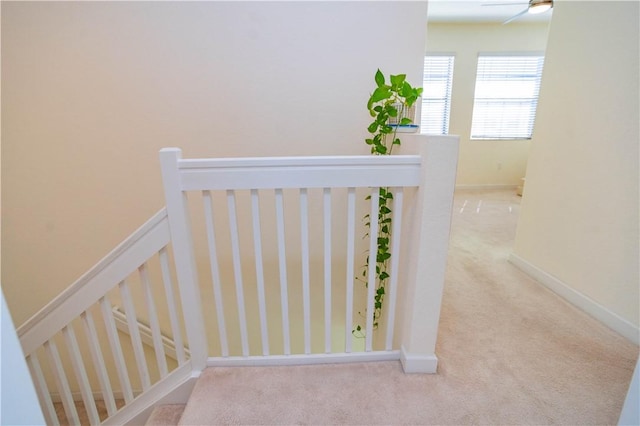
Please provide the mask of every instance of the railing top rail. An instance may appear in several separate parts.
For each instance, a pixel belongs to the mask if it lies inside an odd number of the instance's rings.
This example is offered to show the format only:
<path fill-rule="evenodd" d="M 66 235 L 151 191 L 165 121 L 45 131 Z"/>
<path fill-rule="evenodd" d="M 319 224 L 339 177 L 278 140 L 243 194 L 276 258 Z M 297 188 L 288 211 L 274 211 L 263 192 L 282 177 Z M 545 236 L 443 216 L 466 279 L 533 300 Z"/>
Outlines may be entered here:
<path fill-rule="evenodd" d="M 215 168 L 258 168 L 271 167 L 275 168 L 302 167 L 345 167 L 388 166 L 400 165 L 413 166 L 419 166 L 421 162 L 420 156 L 416 155 L 402 155 L 384 156 L 365 155 L 361 156 L 309 156 L 287 157 L 244 157 L 224 158 L 182 159 L 178 161 L 178 166 L 181 170 Z"/>
<path fill-rule="evenodd" d="M 28 354 L 94 303 L 97 301 L 96 294 L 103 295 L 108 290 L 107 286 L 112 286 L 122 279 L 139 265 L 138 261 L 143 262 L 147 258 L 141 259 L 148 251 L 157 249 L 148 245 L 148 241 L 152 241 L 158 244 L 168 244 L 169 238 L 166 208 L 163 208 L 121 243 L 105 257 L 17 329 L 24 351 Z M 136 250 L 137 256 L 131 257 L 131 250 Z M 130 257 L 120 261 L 127 252 Z"/>
<path fill-rule="evenodd" d="M 178 170 L 180 177 L 180 186 L 183 191 L 196 190 L 219 190 L 309 188 L 419 186 L 422 157 L 416 155 L 378 156 L 371 155 L 355 156 L 326 156 L 219 158 L 201 159 L 182 159 L 180 150 L 176 148 L 164 148 L 159 155 L 168 157 Z"/>

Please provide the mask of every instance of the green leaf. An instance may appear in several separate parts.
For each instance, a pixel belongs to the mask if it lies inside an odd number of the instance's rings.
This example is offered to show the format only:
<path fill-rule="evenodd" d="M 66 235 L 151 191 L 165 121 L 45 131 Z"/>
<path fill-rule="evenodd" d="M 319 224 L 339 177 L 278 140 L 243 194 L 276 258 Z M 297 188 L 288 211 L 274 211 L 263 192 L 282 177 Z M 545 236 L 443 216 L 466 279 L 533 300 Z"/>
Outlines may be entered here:
<path fill-rule="evenodd" d="M 390 117 L 397 117 L 398 113 L 397 109 L 395 107 L 391 107 L 387 109 L 387 112 Z"/>
<path fill-rule="evenodd" d="M 375 90 L 371 96 L 370 99 L 371 104 L 382 101 L 382 100 L 387 99 L 391 97 L 391 93 L 390 89 L 386 86 L 382 86 L 375 89 Z"/>
<path fill-rule="evenodd" d="M 405 98 L 405 101 L 408 107 L 411 107 L 416 101 L 418 97 L 416 95 L 412 95 L 410 96 Z"/>
<path fill-rule="evenodd" d="M 379 126 L 378 122 L 376 120 L 369 125 L 368 130 L 371 133 L 375 133 L 377 130 Z"/>
<path fill-rule="evenodd" d="M 380 125 L 382 126 L 386 124 L 388 120 L 388 114 L 384 113 L 380 113 L 376 118 L 376 122 Z"/>
<path fill-rule="evenodd" d="M 401 74 L 399 75 L 391 75 L 390 77 L 391 85 L 394 87 L 401 87 L 405 81 L 406 78 L 406 74 Z"/>
<path fill-rule="evenodd" d="M 391 257 L 391 253 L 385 252 L 387 253 L 381 253 L 377 256 L 377 260 L 376 261 L 381 263 L 382 262 L 383 262 Z"/>
<path fill-rule="evenodd" d="M 402 86 L 400 90 L 401 95 L 405 98 L 411 98 L 409 97 L 415 96 L 415 94 L 414 90 L 408 82 L 404 81 L 403 80 Z"/>
<path fill-rule="evenodd" d="M 400 145 L 401 143 L 400 139 L 398 138 L 396 138 L 393 142 L 392 144 L 395 145 Z"/>
<path fill-rule="evenodd" d="M 387 150 L 387 147 L 383 145 L 379 145 L 377 146 L 376 147 L 376 152 L 380 153 L 381 154 L 386 154 Z"/>
<path fill-rule="evenodd" d="M 385 78 L 381 71 L 378 69 L 375 75 L 375 81 L 378 87 L 380 87 L 384 85 L 385 83 Z"/>
<path fill-rule="evenodd" d="M 373 143 L 373 139 L 365 139 L 366 144 L 368 145 L 372 145 Z"/>
<path fill-rule="evenodd" d="M 409 118 L 406 117 L 401 119 L 400 125 L 407 125 L 412 123 L 412 120 Z"/>

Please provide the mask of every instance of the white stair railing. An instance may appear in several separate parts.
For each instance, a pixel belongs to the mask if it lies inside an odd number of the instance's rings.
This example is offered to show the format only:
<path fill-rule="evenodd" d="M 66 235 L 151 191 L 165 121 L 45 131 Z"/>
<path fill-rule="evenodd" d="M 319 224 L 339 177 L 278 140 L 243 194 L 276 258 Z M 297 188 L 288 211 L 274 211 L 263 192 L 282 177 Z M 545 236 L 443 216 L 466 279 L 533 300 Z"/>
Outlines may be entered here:
<path fill-rule="evenodd" d="M 420 155 L 182 159 L 180 149 L 168 148 L 161 151 L 168 209 L 182 215 L 180 232 L 186 241 L 183 251 L 200 260 L 199 266 L 185 260 L 183 273 L 196 284 L 198 275 L 205 276 L 191 300 L 200 302 L 195 311 L 204 321 L 204 330 L 196 331 L 209 337 L 207 365 L 259 365 L 401 359 L 407 371 L 435 372 L 437 361 L 434 352 L 446 257 L 457 156 L 458 137 L 412 136 L 419 146 Z M 384 324 L 375 329 L 372 313 L 375 305 L 375 262 L 370 263 L 365 295 L 354 281 L 363 262 L 363 250 L 354 248 L 362 233 L 360 218 L 365 211 L 371 219 L 369 253 L 377 253 L 378 188 L 389 188 L 394 195 L 390 277 L 385 293 Z M 357 321 L 362 321 L 363 337 L 357 340 L 352 333 Z M 418 316 L 429 317 L 429 327 L 416 326 Z M 195 202 L 187 200 L 187 193 L 203 196 Z M 362 201 L 370 194 L 370 205 L 363 207 Z M 396 323 L 396 311 L 402 314 Z"/>
<path fill-rule="evenodd" d="M 419 155 L 210 159 L 182 159 L 178 148 L 162 149 L 160 156 L 167 206 L 17 330 L 48 425 L 61 423 L 53 403 L 62 402 L 67 423 L 80 424 L 79 405 L 91 424 L 125 424 L 142 420 L 153 405 L 178 393 L 183 399 L 199 373 L 208 365 L 246 365 L 299 364 L 400 359 L 406 372 L 436 372 L 435 348 L 447 253 L 458 144 L 458 137 L 411 136 Z M 366 252 L 376 253 L 379 188 L 386 188 L 393 193 L 390 272 L 381 324 L 376 331 L 372 313 L 375 305 L 375 263 L 369 264 L 366 284 L 354 281 L 361 272 Z M 202 193 L 198 210 L 187 197 L 188 191 Z M 363 323 L 364 338 L 354 338 L 352 331 L 358 322 Z M 103 400 L 107 414 L 100 416 L 95 400 Z M 372 221 L 368 229 L 360 221 L 366 212 Z M 364 231 L 369 232 L 369 241 L 360 238 Z M 127 329 L 119 335 L 118 327 Z"/>
<path fill-rule="evenodd" d="M 72 424 L 80 424 L 77 406 L 84 410 L 91 424 L 99 424 L 108 419 L 99 417 L 95 400 L 103 400 L 110 421 L 117 423 L 133 417 L 136 405 L 144 405 L 137 401 L 139 394 L 153 389 L 162 395 L 162 382 L 178 383 L 191 375 L 190 361 L 186 358 L 176 300 L 168 252 L 170 239 L 167 211 L 163 209 L 146 223 L 95 266 L 17 330 L 34 382 L 48 424 L 59 424 L 61 420 L 56 413 L 53 399 L 62 401 L 67 421 Z M 162 339 L 163 335 L 158 314 L 158 302 L 162 302 L 164 312 L 170 313 L 166 332 L 172 336 L 178 362 L 169 367 Z M 123 305 L 129 328 L 130 341 L 118 334 L 112 308 L 114 301 Z M 138 328 L 138 318 L 147 317 L 153 346 L 143 346 Z M 140 293 L 144 302 L 141 306 L 134 301 L 131 292 Z M 149 364 L 146 357 L 151 351 L 155 363 Z M 122 404 L 128 407 L 128 413 L 117 410 Z M 153 280 L 162 280 L 163 286 L 153 286 Z M 149 271 L 152 263 L 157 270 Z M 110 378 L 118 377 L 115 384 Z M 67 371 L 69 364 L 73 373 Z"/>

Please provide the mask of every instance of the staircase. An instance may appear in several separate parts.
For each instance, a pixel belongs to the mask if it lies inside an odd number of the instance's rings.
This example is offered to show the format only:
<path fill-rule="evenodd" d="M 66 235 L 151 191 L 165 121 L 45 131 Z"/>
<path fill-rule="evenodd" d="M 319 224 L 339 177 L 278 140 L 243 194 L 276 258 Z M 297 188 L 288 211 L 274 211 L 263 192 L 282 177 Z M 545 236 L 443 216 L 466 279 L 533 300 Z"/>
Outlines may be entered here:
<path fill-rule="evenodd" d="M 405 372 L 436 372 L 435 344 L 444 276 L 458 148 L 458 137 L 411 135 L 402 146 L 412 152 L 406 155 L 213 159 L 182 159 L 180 149 L 162 149 L 160 156 L 167 205 L 77 281 L 17 330 L 47 424 L 81 424 L 81 414 L 92 424 L 139 424 L 145 421 L 175 423 L 182 403 L 197 397 L 203 378 L 220 368 L 340 364 L 369 361 L 400 361 Z M 365 254 L 377 252 L 380 187 L 388 195 L 393 216 L 390 246 L 389 273 L 380 325 L 375 327 L 373 317 L 379 287 L 373 262 L 358 283 Z M 364 215 L 372 220 L 366 229 L 360 220 Z M 190 416 L 190 401 L 181 417 Z M 62 404 L 64 417 L 55 411 Z M 354 337 L 356 325 L 363 331 Z"/>
<path fill-rule="evenodd" d="M 178 425 L 187 404 L 166 404 L 155 407 L 151 415 L 145 424 L 148 426 L 173 426 Z"/>

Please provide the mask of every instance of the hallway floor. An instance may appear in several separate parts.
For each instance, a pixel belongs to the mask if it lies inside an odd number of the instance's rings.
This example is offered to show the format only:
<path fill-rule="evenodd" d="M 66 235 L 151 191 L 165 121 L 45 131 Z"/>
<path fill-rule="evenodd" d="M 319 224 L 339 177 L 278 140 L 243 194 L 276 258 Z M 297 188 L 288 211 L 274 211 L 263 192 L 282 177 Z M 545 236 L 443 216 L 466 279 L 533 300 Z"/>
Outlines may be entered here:
<path fill-rule="evenodd" d="M 496 191 L 457 191 L 455 199 L 451 242 L 437 351 L 439 366 L 438 375 L 404 375 L 398 362 L 367 363 L 350 365 L 247 368 L 214 368 L 205 370 L 179 424 L 616 424 L 638 354 L 637 347 L 537 283 L 508 262 L 514 239 L 520 200 L 514 191 Z"/>

